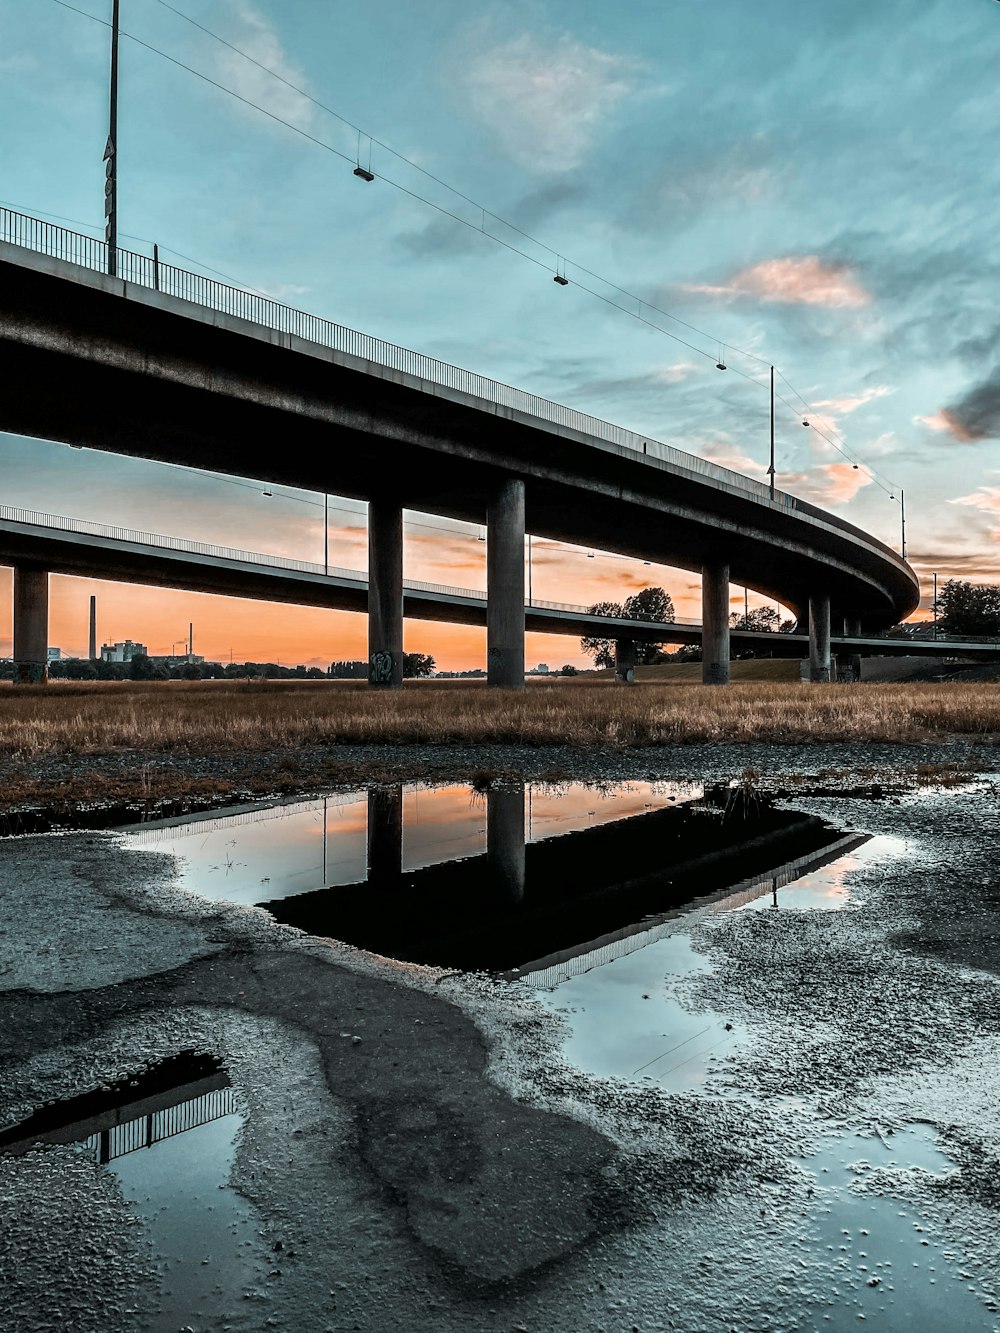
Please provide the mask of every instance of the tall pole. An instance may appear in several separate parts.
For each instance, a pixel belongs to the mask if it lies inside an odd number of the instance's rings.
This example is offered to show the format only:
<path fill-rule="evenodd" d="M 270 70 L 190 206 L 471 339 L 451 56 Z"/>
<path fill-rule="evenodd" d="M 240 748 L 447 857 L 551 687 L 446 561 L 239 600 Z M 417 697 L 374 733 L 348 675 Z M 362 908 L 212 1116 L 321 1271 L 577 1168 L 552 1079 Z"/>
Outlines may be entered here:
<path fill-rule="evenodd" d="M 329 497 L 327 493 L 324 493 L 324 573 L 329 574 L 328 549 L 328 501 Z"/>
<path fill-rule="evenodd" d="M 775 408 L 774 385 L 774 369 L 773 364 L 770 368 L 770 447 L 769 466 L 768 470 L 770 499 L 774 501 L 775 495 Z"/>
<path fill-rule="evenodd" d="M 532 538 L 529 533 L 527 540 L 528 544 L 528 604 L 532 606 Z"/>
<path fill-rule="evenodd" d="M 901 554 L 904 561 L 906 560 L 906 528 L 905 505 L 905 493 L 901 487 L 900 492 L 901 518 Z"/>
<path fill-rule="evenodd" d="M 748 591 L 748 587 L 746 585 L 744 591 L 745 595 L 744 600 L 745 602 L 744 629 L 749 629 Z"/>
<path fill-rule="evenodd" d="M 117 207 L 118 75 L 119 53 L 119 16 L 120 0 L 113 0 L 111 60 L 109 133 L 104 154 L 106 179 L 105 188 L 106 239 L 108 251 L 108 274 L 115 277 L 118 271 L 117 254 Z"/>
<path fill-rule="evenodd" d="M 938 606 L 938 575 L 935 571 L 933 574 L 933 604 L 932 608 L 933 620 L 933 635 L 936 640 L 937 636 Z"/>

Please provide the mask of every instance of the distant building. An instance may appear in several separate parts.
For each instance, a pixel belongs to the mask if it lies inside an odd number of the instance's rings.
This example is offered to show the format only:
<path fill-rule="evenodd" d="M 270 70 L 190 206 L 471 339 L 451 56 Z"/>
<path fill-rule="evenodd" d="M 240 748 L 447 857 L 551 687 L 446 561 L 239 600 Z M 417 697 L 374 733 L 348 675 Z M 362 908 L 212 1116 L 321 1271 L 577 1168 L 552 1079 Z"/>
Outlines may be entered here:
<path fill-rule="evenodd" d="M 201 664 L 205 662 L 204 656 L 191 653 L 186 653 L 179 655 L 158 655 L 151 658 L 154 663 L 171 668 L 179 667 L 188 664 Z"/>
<path fill-rule="evenodd" d="M 62 654 L 61 648 L 51 646 L 47 648 L 47 658 L 49 662 L 61 660 Z"/>
<path fill-rule="evenodd" d="M 130 640 L 103 645 L 99 656 L 103 662 L 130 663 L 135 656 L 148 656 L 147 646 Z"/>

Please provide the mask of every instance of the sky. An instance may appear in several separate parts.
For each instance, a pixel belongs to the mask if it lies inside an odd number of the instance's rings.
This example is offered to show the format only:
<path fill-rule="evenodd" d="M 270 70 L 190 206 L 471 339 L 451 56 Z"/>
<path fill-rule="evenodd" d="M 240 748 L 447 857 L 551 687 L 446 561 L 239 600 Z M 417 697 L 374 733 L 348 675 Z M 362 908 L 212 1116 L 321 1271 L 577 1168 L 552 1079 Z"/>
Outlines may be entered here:
<path fill-rule="evenodd" d="M 921 578 L 927 616 L 932 575 L 1000 581 L 1000 251 L 995 238 L 1000 189 L 1000 7 L 995 0 L 840 0 L 827 6 L 791 0 L 486 1 L 392 0 L 361 6 L 328 0 L 122 0 L 119 243 L 254 288 L 289 304 L 542 395 L 763 479 L 768 452 L 768 365 L 778 367 L 777 483 L 900 547 L 900 487 L 905 491 L 908 557 Z M 72 0 L 89 18 L 52 0 L 0 0 L 0 203 L 101 235 L 109 37 L 110 0 Z M 322 497 L 126 459 L 0 434 L 0 503 L 274 554 L 322 560 Z M 85 654 L 89 593 L 97 592 L 101 639 L 135 638 L 164 653 L 195 623 L 196 650 L 211 658 L 314 663 L 367 655 L 363 616 L 52 577 L 52 644 Z M 538 540 L 531 545 L 534 596 L 576 604 L 623 597 L 650 582 L 669 589 L 681 618 L 699 618 L 699 580 L 692 574 Z M 484 587 L 485 549 L 474 526 L 408 513 L 405 576 L 466 587 Z M 485 631 L 408 621 L 404 644 L 450 669 L 485 665 Z M 366 567 L 364 505 L 330 498 L 330 563 Z M 576 640 L 528 634 L 527 663 L 583 663 Z M 0 655 L 10 654 L 11 571 L 0 569 Z M 377 175 L 369 185 L 351 174 L 358 158 Z M 178 10 L 231 43 L 225 46 L 177 14 Z"/>

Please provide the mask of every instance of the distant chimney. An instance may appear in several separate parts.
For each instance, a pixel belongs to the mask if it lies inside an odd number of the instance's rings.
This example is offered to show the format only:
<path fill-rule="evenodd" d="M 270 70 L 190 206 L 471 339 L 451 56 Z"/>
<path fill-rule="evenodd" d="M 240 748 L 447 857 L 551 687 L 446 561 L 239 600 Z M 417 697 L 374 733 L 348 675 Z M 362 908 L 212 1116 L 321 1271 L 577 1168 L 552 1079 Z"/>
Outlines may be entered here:
<path fill-rule="evenodd" d="M 188 647 L 189 656 L 193 656 L 193 622 L 189 622 L 189 649 Z"/>
<path fill-rule="evenodd" d="M 94 662 L 97 658 L 96 611 L 96 596 L 91 594 L 90 601 L 89 644 L 89 659 Z"/>

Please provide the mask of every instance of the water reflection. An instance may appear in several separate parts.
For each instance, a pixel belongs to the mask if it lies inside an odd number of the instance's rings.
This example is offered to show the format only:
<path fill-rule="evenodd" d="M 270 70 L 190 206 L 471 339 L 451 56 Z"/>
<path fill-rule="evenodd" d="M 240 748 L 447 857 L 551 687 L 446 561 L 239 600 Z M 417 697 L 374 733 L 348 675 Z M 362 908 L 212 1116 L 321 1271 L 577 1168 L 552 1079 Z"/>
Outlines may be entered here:
<path fill-rule="evenodd" d="M 173 1333 L 194 1318 L 220 1328 L 254 1277 L 248 1253 L 259 1223 L 250 1205 L 228 1185 L 241 1121 L 229 1080 L 219 1061 L 210 1055 L 187 1050 L 112 1084 L 71 1098 L 42 1105 L 27 1119 L 0 1131 L 0 1153 L 18 1156 L 42 1145 L 79 1145 L 103 1170 L 112 1171 L 136 1215 L 142 1219 L 161 1277 L 156 1308 L 139 1315 L 135 1326 L 161 1333 Z"/>
<path fill-rule="evenodd" d="M 207 896 L 261 904 L 283 922 L 406 961 L 520 974 L 568 966 L 580 972 L 582 957 L 617 956 L 651 941 L 650 932 L 696 898 L 726 895 L 728 907 L 740 905 L 805 873 L 849 845 L 817 817 L 774 808 L 768 801 L 722 786 L 634 783 L 600 789 L 582 785 L 500 784 L 478 793 L 468 786 L 383 785 L 371 790 L 153 827 L 129 835 L 133 842 L 179 853 L 184 885 Z"/>

